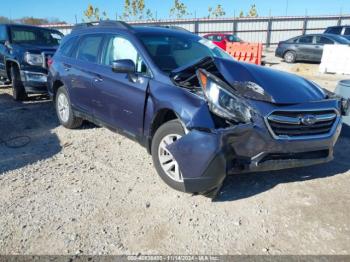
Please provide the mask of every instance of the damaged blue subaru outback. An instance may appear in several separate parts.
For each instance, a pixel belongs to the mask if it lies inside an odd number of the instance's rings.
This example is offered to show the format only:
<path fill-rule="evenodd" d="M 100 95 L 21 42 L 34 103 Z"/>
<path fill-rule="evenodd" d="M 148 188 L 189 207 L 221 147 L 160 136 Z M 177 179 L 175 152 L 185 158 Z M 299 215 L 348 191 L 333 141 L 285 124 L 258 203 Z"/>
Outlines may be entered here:
<path fill-rule="evenodd" d="M 133 26 L 117 21 L 102 22 L 78 25 L 63 41 L 50 63 L 49 92 L 54 102 L 60 123 L 67 128 L 77 128 L 86 120 L 127 136 L 144 146 L 152 156 L 155 168 L 165 183 L 176 190 L 207 195 L 216 194 L 228 174 L 276 170 L 320 164 L 333 160 L 333 149 L 341 131 L 341 116 L 348 113 L 349 101 L 335 96 L 321 88 L 315 83 L 294 75 L 254 65 L 238 62 L 222 50 L 207 40 L 182 29 L 156 26 Z"/>

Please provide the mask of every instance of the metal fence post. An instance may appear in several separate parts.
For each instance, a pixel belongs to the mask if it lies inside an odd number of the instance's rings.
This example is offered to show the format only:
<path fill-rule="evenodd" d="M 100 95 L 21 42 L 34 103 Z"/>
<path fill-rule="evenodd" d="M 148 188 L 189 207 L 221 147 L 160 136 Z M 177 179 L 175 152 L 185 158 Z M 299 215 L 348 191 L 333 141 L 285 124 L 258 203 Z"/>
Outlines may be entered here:
<path fill-rule="evenodd" d="M 271 39 L 272 27 L 272 18 L 270 17 L 268 21 L 267 37 L 266 40 L 266 47 L 270 47 L 271 43 Z"/>
<path fill-rule="evenodd" d="M 303 27 L 302 34 L 305 35 L 307 30 L 308 18 L 309 17 L 305 16 L 303 24 Z"/>
<path fill-rule="evenodd" d="M 198 35 L 199 33 L 199 22 L 197 18 L 194 22 L 194 33 Z"/>
<path fill-rule="evenodd" d="M 233 21 L 233 33 L 236 34 L 237 34 L 237 25 L 238 27 L 237 22 L 237 18 L 235 17 Z"/>
<path fill-rule="evenodd" d="M 340 26 L 342 23 L 342 16 L 340 15 L 338 19 L 337 25 Z"/>

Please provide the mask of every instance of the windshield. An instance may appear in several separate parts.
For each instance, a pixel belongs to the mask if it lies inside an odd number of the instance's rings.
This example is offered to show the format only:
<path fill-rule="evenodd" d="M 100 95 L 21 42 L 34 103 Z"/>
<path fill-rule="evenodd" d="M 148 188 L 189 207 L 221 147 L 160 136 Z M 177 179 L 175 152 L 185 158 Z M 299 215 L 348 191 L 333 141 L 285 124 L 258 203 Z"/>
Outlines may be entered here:
<path fill-rule="evenodd" d="M 210 41 L 206 39 L 196 36 L 190 37 L 192 36 L 180 34 L 182 35 L 142 35 L 140 38 L 149 53 L 158 67 L 165 72 L 170 72 L 177 68 L 190 64 L 206 57 L 216 57 L 230 59 L 234 60 L 231 56 Z"/>
<path fill-rule="evenodd" d="M 12 43 L 22 44 L 21 43 L 40 45 L 51 46 L 55 46 L 59 45 L 61 40 L 63 36 L 60 32 L 53 30 L 43 29 L 39 28 L 21 27 L 11 27 L 11 35 Z"/>

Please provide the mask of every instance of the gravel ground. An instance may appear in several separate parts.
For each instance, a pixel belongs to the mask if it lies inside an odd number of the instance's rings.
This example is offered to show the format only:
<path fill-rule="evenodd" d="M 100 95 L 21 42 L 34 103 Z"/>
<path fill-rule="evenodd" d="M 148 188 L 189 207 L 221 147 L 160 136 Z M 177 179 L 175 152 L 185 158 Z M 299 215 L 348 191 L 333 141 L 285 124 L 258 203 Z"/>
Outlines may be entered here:
<path fill-rule="evenodd" d="M 9 88 L 0 88 L 0 137 L 3 141 L 20 135 L 17 140 L 8 141 L 9 146 L 30 143 L 20 148 L 10 148 L 0 143 L 0 254 L 203 254 L 350 254 L 350 196 L 349 192 L 350 184 L 350 130 L 345 126 L 335 152 L 336 158 L 333 162 L 319 166 L 285 171 L 232 176 L 227 179 L 216 201 L 204 197 L 179 193 L 167 187 L 157 175 L 152 165 L 151 158 L 144 149 L 137 144 L 105 129 L 86 124 L 81 129 L 72 131 L 59 126 L 52 104 L 41 97 L 34 97 L 29 101 L 22 103 L 12 101 Z M 267 52 L 271 67 L 294 72 L 312 79 L 332 90 L 343 76 L 323 75 L 316 73 L 318 66 L 313 64 L 286 65 Z"/>

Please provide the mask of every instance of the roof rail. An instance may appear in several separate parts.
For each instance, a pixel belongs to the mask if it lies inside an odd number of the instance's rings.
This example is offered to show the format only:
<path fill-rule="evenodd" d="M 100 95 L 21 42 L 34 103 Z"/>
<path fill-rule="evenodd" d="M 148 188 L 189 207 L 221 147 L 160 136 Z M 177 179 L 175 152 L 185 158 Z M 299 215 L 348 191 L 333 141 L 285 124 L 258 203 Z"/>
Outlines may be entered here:
<path fill-rule="evenodd" d="M 159 27 L 171 29 L 183 31 L 190 32 L 190 33 L 192 32 L 184 28 L 179 26 L 165 25 L 154 25 L 155 27 Z"/>
<path fill-rule="evenodd" d="M 131 30 L 132 28 L 130 25 L 125 22 L 121 21 L 107 20 L 102 20 L 100 21 L 90 22 L 77 24 L 73 27 L 72 31 L 89 28 L 90 27 L 118 27 L 116 28 Z"/>

